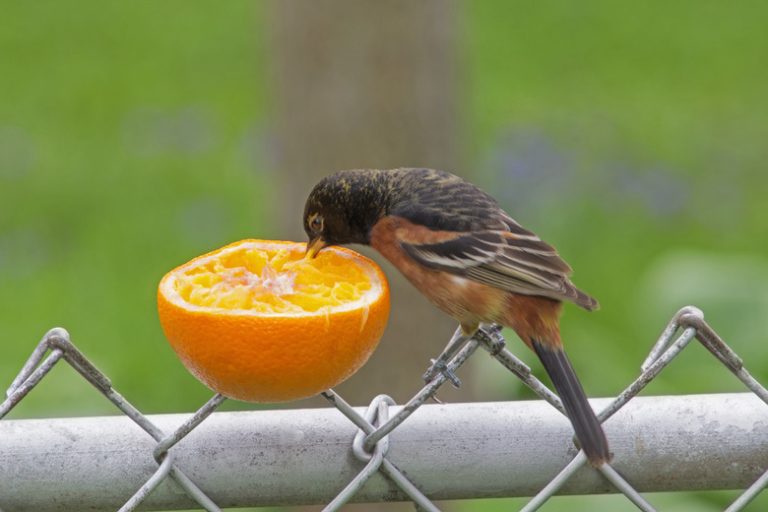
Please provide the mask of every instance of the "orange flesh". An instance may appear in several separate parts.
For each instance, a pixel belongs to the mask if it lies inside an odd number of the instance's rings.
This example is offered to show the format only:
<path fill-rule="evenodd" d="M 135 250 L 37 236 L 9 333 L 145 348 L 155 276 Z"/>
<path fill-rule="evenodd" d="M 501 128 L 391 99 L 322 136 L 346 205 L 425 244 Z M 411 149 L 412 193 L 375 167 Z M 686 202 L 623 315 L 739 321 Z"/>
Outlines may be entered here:
<path fill-rule="evenodd" d="M 175 290 L 184 301 L 197 306 L 229 310 L 248 310 L 260 313 L 312 313 L 359 301 L 371 288 L 371 279 L 358 265 L 353 265 L 344 257 L 332 252 L 321 252 L 315 259 L 305 259 L 302 252 L 283 249 L 266 249 L 245 246 L 178 273 L 174 285 Z"/>

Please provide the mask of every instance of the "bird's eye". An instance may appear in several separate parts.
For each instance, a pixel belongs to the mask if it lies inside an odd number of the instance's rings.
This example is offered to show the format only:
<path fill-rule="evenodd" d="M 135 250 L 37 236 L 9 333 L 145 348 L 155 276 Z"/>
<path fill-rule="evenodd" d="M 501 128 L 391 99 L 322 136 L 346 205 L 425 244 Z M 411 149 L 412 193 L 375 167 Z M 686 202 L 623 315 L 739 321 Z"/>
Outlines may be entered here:
<path fill-rule="evenodd" d="M 316 233 L 322 232 L 324 225 L 324 220 L 322 216 L 318 214 L 314 214 L 316 215 L 311 216 L 309 221 L 309 225 L 312 231 Z"/>

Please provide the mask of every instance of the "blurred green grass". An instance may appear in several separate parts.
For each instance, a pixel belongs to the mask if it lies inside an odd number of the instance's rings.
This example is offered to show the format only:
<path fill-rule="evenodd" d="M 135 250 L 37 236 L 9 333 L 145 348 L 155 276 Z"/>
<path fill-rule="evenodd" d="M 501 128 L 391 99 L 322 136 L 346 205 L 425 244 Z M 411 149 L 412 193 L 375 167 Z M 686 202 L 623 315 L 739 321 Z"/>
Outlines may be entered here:
<path fill-rule="evenodd" d="M 0 62 L 4 100 L 0 101 L 0 171 L 2 214 L 0 221 L 0 308 L 3 318 L 0 335 L 6 350 L 0 364 L 0 374 L 11 376 L 36 340 L 52 325 L 66 326 L 76 342 L 113 380 L 120 390 L 142 409 L 151 412 L 191 410 L 209 395 L 178 363 L 160 332 L 155 306 L 155 288 L 162 274 L 193 256 L 240 238 L 270 233 L 269 180 L 265 175 L 260 142 L 265 113 L 262 19 L 252 2 L 235 1 L 222 5 L 210 1 L 192 9 L 184 2 L 122 4 L 118 3 L 82 2 L 67 6 L 55 2 L 7 3 L 0 38 L 4 56 Z M 55 378 L 23 403 L 16 414 L 23 416 L 111 413 L 113 409 L 69 372 L 57 370 Z"/>
<path fill-rule="evenodd" d="M 763 3 L 657 2 L 633 5 L 596 0 L 577 4 L 495 1 L 462 3 L 462 57 L 466 65 L 467 154 L 479 178 L 517 219 L 555 244 L 576 270 L 575 282 L 600 299 L 603 309 L 592 315 L 567 307 L 563 329 L 573 361 L 591 395 L 613 396 L 636 375 L 639 363 L 669 317 L 688 302 L 703 307 L 710 322 L 764 381 L 768 376 L 768 351 L 763 334 L 768 326 L 768 209 L 765 164 L 768 159 L 768 66 L 768 8 Z M 262 3 L 243 1 L 168 2 L 4 2 L 0 38 L 0 316 L 0 376 L 9 382 L 35 343 L 52 326 L 61 324 L 129 400 L 148 413 L 195 410 L 211 394 L 184 371 L 164 340 L 155 313 L 155 286 L 163 272 L 203 252 L 244 237 L 280 237 L 271 211 L 267 71 L 269 65 Z M 110 414 L 115 410 L 68 370 L 58 368 L 14 413 L 14 417 Z M 742 390 L 703 350 L 689 350 L 650 387 L 648 394 Z M 703 510 L 733 498 L 733 493 L 652 497 L 675 510 Z M 545 509 L 592 510 L 606 503 L 599 498 L 561 498 Z M 487 378 L 507 397 L 530 397 L 496 367 Z M 485 501 L 482 510 L 496 510 L 520 501 Z M 763 497 L 753 510 L 768 507 Z"/>

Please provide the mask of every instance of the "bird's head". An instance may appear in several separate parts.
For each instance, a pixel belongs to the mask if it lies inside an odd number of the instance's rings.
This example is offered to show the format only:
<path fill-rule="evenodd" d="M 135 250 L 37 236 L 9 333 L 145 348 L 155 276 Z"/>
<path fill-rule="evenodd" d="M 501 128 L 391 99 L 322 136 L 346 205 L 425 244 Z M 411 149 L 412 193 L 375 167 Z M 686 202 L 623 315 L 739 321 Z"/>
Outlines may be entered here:
<path fill-rule="evenodd" d="M 375 223 L 386 213 L 388 182 L 386 171 L 362 170 L 341 171 L 324 178 L 312 189 L 306 202 L 304 212 L 304 229 L 308 236 L 307 254 L 312 258 L 325 246 L 355 243 L 368 245 L 370 238 L 370 232 Z"/>

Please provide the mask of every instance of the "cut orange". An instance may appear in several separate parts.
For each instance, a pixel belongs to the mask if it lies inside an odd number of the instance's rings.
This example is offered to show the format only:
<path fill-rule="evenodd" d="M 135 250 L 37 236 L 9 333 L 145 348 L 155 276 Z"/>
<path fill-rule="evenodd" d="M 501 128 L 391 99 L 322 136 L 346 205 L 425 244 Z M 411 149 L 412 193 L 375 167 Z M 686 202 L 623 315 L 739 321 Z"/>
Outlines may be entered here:
<path fill-rule="evenodd" d="M 228 397 L 249 402 L 278 402 L 308 397 L 334 386 L 348 378 L 366 362 L 383 334 L 389 314 L 389 291 L 386 278 L 376 263 L 349 249 L 328 246 L 313 259 L 304 259 L 305 244 L 279 241 L 243 240 L 199 257 L 171 271 L 162 278 L 158 291 L 158 306 L 160 321 L 166 336 L 187 369 L 208 387 Z"/>

